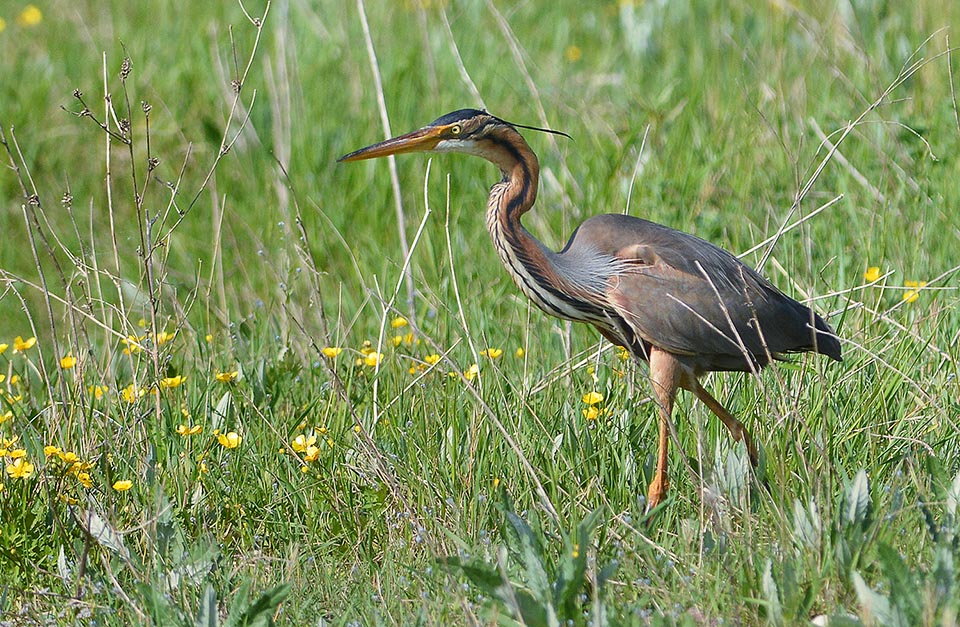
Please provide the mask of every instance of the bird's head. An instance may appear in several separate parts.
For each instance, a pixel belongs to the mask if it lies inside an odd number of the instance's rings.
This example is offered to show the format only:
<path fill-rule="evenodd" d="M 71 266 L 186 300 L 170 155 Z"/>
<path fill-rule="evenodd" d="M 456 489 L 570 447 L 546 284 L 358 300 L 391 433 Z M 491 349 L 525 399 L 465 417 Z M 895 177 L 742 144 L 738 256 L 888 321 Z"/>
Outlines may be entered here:
<path fill-rule="evenodd" d="M 510 124 L 484 111 L 472 109 L 462 109 L 447 114 L 420 129 L 369 146 L 340 157 L 337 161 L 355 161 L 411 152 L 456 152 L 482 156 L 484 140 L 498 129 L 513 128 Z"/>
<path fill-rule="evenodd" d="M 442 116 L 431 123 L 415 131 L 380 142 L 340 157 L 338 161 L 355 161 L 411 152 L 425 152 L 436 153 L 453 152 L 479 156 L 499 165 L 503 168 L 505 164 L 517 158 L 516 149 L 522 148 L 533 157 L 517 128 L 523 128 L 548 132 L 567 136 L 561 132 L 510 123 L 485 111 L 473 109 L 461 109 Z"/>

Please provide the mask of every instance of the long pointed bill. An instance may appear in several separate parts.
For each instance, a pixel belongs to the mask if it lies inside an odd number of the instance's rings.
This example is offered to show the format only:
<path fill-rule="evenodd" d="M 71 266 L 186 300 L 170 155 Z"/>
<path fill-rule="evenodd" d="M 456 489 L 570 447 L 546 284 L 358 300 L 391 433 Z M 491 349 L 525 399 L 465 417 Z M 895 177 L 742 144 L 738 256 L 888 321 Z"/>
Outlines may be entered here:
<path fill-rule="evenodd" d="M 350 153 L 339 158 L 337 162 L 363 160 L 410 152 L 423 152 L 432 150 L 440 141 L 444 127 L 432 127 L 428 126 L 412 132 L 386 140 Z"/>

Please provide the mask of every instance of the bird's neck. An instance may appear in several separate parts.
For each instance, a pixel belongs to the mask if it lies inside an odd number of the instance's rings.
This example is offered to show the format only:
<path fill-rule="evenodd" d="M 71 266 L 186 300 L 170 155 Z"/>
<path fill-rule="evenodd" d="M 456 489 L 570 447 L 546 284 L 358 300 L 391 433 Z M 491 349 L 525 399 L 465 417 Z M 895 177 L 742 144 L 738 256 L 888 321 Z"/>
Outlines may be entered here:
<path fill-rule="evenodd" d="M 489 158 L 500 168 L 503 178 L 491 188 L 487 209 L 487 226 L 499 257 L 521 291 L 539 307 L 548 313 L 564 318 L 571 317 L 556 302 L 556 297 L 552 296 L 559 288 L 560 278 L 555 274 L 550 257 L 554 253 L 529 233 L 520 222 L 520 217 L 532 208 L 537 195 L 539 176 L 538 159 L 518 133 L 519 141 L 513 141 L 498 148 L 495 158 Z"/>

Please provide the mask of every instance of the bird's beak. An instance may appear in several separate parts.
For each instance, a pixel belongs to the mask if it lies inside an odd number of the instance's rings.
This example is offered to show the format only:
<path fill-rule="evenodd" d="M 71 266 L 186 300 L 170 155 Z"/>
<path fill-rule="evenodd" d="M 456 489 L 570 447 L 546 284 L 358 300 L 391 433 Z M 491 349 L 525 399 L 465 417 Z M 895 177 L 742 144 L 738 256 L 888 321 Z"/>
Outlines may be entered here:
<path fill-rule="evenodd" d="M 339 158 L 337 162 L 363 160 L 410 152 L 425 152 L 434 149 L 440 141 L 442 133 L 445 127 L 438 127 L 428 126 L 412 132 L 383 141 L 350 153 Z"/>

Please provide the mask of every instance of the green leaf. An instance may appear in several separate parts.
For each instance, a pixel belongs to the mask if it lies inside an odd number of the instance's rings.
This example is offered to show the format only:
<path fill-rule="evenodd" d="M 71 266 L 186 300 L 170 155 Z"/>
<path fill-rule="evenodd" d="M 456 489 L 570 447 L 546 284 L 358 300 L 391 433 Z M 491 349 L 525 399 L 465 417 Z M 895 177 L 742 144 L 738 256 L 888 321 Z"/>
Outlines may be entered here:
<path fill-rule="evenodd" d="M 866 520 L 870 504 L 869 481 L 866 473 L 862 468 L 857 474 L 852 482 L 848 487 L 846 495 L 845 521 L 849 526 L 862 525 Z"/>
<path fill-rule="evenodd" d="M 762 589 L 767 605 L 767 615 L 769 622 L 778 625 L 783 624 L 783 619 L 782 608 L 778 589 L 772 573 L 772 560 L 767 558 L 762 576 Z"/>
<path fill-rule="evenodd" d="M 892 607 L 888 598 L 870 588 L 863 579 L 859 572 L 855 571 L 850 575 L 862 608 L 880 625 L 887 627 L 908 627 L 908 624 L 897 608 Z"/>
<path fill-rule="evenodd" d="M 93 509 L 88 509 L 76 514 L 77 521 L 86 532 L 103 547 L 118 555 L 127 563 L 130 559 L 130 554 L 123 541 L 123 537 L 105 520 Z"/>
<path fill-rule="evenodd" d="M 273 617 L 279 606 L 288 595 L 291 588 L 289 584 L 281 584 L 263 593 L 251 604 L 244 608 L 237 614 L 232 611 L 226 623 L 227 627 L 268 627 L 274 624 Z"/>
<path fill-rule="evenodd" d="M 799 499 L 795 499 L 794 504 L 793 526 L 794 526 L 793 540 L 795 545 L 799 548 L 803 548 L 815 550 L 819 547 L 821 535 L 821 520 L 815 504 L 811 499 L 809 504 L 809 508 L 805 508 Z"/>
<path fill-rule="evenodd" d="M 946 497 L 946 512 L 951 518 L 953 524 L 957 523 L 957 517 L 958 503 L 960 503 L 960 472 L 958 472 L 954 479 Z"/>
<path fill-rule="evenodd" d="M 219 619 L 216 593 L 212 585 L 208 583 L 204 590 L 200 608 L 197 616 L 196 627 L 218 627 L 219 623 Z"/>

